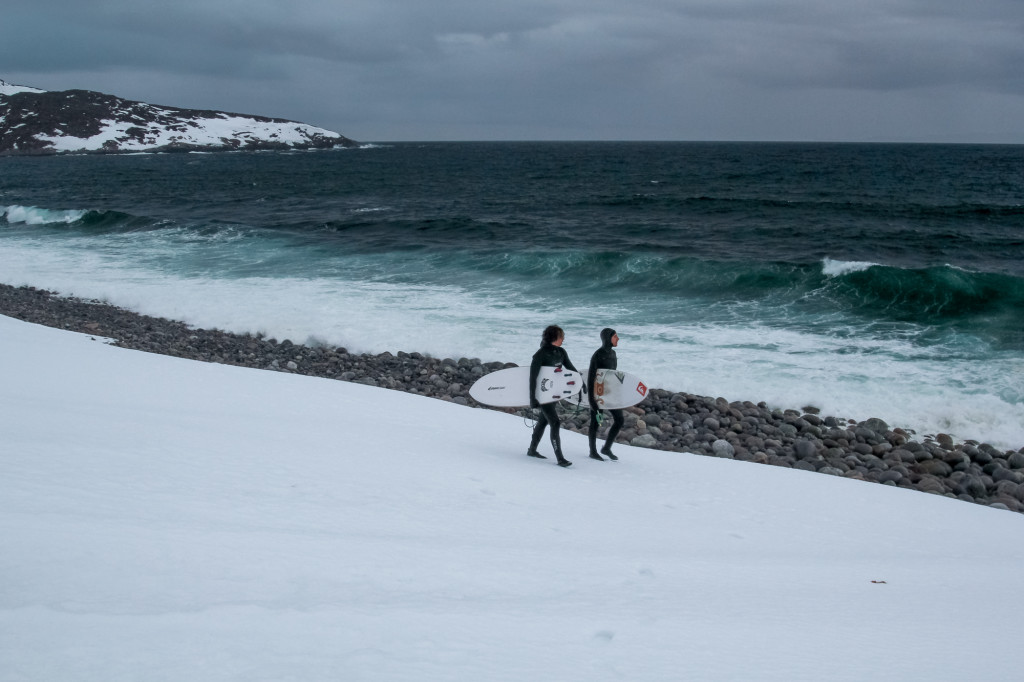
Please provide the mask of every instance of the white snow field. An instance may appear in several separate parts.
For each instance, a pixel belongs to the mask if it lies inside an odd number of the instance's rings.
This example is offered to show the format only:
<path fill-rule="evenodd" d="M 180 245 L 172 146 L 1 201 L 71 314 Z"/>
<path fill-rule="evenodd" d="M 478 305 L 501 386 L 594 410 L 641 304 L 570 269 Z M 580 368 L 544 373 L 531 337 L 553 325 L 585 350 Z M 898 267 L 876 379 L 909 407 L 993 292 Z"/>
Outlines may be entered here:
<path fill-rule="evenodd" d="M 524 456 L 530 435 L 521 418 L 362 385 L 183 360 L 121 349 L 94 338 L 0 317 L 0 676 L 2 682 L 135 681 L 613 681 L 996 681 L 1020 679 L 1023 668 L 1024 516 L 918 492 L 763 465 L 617 446 L 618 463 L 588 460 L 585 436 L 562 432 L 571 469 Z"/>

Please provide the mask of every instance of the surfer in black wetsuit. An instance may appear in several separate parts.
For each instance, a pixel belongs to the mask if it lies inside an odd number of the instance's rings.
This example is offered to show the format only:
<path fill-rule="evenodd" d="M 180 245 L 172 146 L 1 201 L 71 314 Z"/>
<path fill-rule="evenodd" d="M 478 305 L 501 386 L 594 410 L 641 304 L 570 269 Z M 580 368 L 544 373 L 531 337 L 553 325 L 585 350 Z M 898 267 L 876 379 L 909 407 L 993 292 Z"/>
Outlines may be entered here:
<path fill-rule="evenodd" d="M 624 422 L 623 409 L 613 409 L 609 410 L 614 422 L 609 431 L 600 455 L 596 448 L 596 442 L 599 425 L 599 417 L 600 411 L 596 402 L 595 389 L 596 373 L 598 369 L 617 369 L 617 355 L 615 349 L 620 339 L 613 328 L 606 328 L 601 331 L 602 346 L 592 356 L 588 372 L 587 383 L 587 392 L 591 410 L 589 433 L 590 458 L 603 461 L 602 453 L 612 460 L 619 459 L 611 452 L 611 446 L 622 427 Z"/>
<path fill-rule="evenodd" d="M 541 366 L 562 366 L 578 373 L 565 351 L 561 346 L 564 339 L 564 332 L 559 326 L 551 325 L 543 331 L 541 348 L 534 354 L 531 364 L 529 384 L 531 407 L 539 408 L 540 415 L 534 428 L 530 446 L 527 453 L 530 457 L 547 458 L 536 450 L 546 427 L 550 424 L 550 438 L 558 465 L 564 467 L 571 466 L 572 462 L 564 458 L 560 444 L 560 427 L 554 403 L 540 404 L 536 398 L 537 379 Z"/>

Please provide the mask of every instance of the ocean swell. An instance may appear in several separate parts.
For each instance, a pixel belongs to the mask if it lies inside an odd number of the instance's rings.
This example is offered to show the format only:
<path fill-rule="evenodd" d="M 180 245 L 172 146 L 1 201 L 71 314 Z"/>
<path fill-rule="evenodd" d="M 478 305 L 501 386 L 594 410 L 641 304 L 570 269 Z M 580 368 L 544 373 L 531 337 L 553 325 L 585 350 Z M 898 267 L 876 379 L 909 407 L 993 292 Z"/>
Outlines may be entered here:
<path fill-rule="evenodd" d="M 1024 309 L 1024 279 L 1005 274 L 972 272 L 958 267 L 944 266 L 909 269 L 870 264 L 849 264 L 846 268 L 826 265 L 823 271 L 832 273 L 825 286 L 832 299 L 856 314 L 877 319 L 888 319 L 930 326 L 950 326 L 987 334 L 1000 345 L 1024 349 L 1024 327 L 1021 323 L 1020 311 Z"/>

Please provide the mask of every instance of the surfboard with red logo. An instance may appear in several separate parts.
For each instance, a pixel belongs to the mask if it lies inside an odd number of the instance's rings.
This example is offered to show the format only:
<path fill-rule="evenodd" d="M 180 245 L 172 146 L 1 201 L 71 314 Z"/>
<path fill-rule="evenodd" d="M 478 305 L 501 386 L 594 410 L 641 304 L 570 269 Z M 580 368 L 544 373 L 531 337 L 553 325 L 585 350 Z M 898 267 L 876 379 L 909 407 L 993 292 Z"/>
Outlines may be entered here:
<path fill-rule="evenodd" d="M 594 389 L 595 400 L 600 410 L 619 409 L 638 404 L 646 398 L 648 393 L 648 388 L 640 378 L 632 374 L 618 370 L 606 369 L 598 369 L 595 374 Z"/>
<path fill-rule="evenodd" d="M 499 407 L 515 407 L 530 405 L 529 388 L 530 367 L 514 367 L 493 372 L 482 377 L 470 387 L 470 396 L 479 403 Z M 583 383 L 579 373 L 560 367 L 541 367 L 538 374 L 536 392 L 537 401 L 543 404 L 574 397 L 580 392 Z"/>

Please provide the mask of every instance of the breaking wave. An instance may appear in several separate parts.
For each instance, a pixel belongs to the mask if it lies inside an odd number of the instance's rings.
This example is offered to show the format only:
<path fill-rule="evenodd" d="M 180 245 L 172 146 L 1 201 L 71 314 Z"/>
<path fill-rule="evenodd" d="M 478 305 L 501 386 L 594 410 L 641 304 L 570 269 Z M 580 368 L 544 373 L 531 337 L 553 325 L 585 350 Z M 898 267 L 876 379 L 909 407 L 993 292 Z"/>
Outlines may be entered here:
<path fill-rule="evenodd" d="M 66 224 L 74 223 L 81 220 L 89 211 L 76 209 L 58 210 L 42 208 L 32 206 L 12 205 L 2 208 L 2 215 L 8 224 L 44 225 L 61 223 Z"/>

